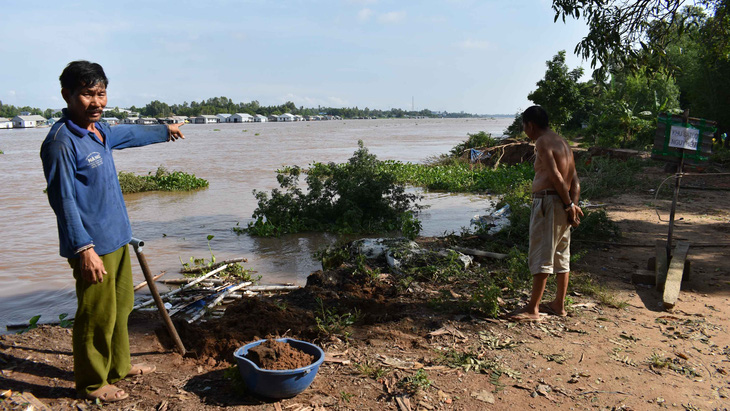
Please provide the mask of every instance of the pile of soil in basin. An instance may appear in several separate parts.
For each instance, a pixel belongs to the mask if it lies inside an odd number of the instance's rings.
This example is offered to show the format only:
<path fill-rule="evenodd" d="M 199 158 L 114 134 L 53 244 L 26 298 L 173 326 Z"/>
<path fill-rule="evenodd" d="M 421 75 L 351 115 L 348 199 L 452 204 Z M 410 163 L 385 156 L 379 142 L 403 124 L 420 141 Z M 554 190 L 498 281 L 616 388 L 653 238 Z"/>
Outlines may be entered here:
<path fill-rule="evenodd" d="M 314 362 L 313 356 L 295 348 L 284 342 L 277 341 L 273 339 L 269 339 L 264 342 L 248 350 L 248 352 L 245 357 L 253 362 L 262 369 L 275 370 L 286 370 L 295 369 L 308 366 Z"/>

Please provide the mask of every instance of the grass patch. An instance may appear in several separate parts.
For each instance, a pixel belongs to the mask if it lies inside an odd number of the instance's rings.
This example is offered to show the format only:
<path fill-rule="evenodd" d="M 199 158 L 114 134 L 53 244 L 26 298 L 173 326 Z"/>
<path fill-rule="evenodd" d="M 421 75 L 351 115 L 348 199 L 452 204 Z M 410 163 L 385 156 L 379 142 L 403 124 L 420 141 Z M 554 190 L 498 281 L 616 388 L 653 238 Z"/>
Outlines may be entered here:
<path fill-rule="evenodd" d="M 372 379 L 377 380 L 388 374 L 390 370 L 379 365 L 371 362 L 366 361 L 366 362 L 355 365 L 357 370 L 363 377 L 367 377 Z"/>
<path fill-rule="evenodd" d="M 456 161 L 447 161 L 433 165 L 405 163 L 390 160 L 382 162 L 381 169 L 385 172 L 392 173 L 398 182 L 437 191 L 460 192 L 475 192 L 501 194 L 509 192 L 516 186 L 522 182 L 532 180 L 534 176 L 534 170 L 532 165 L 528 163 L 512 166 L 501 166 L 495 170 L 490 168 L 482 167 L 473 167 L 468 163 Z"/>
<path fill-rule="evenodd" d="M 626 161 L 622 161 L 599 156 L 595 156 L 587 160 L 580 158 L 576 158 L 576 166 L 581 182 L 581 197 L 593 199 L 611 197 L 623 192 L 632 190 L 639 186 L 642 182 L 640 177 L 644 168 L 648 167 L 651 163 L 645 160 L 634 158 L 630 158 Z"/>
<path fill-rule="evenodd" d="M 618 299 L 615 294 L 608 290 L 604 285 L 596 283 L 588 274 L 583 273 L 573 272 L 569 284 L 569 291 L 576 291 L 590 296 L 594 298 L 603 305 L 613 308 L 620 309 L 625 309 L 628 305 L 628 301 Z"/>
<path fill-rule="evenodd" d="M 160 165 L 154 175 L 150 172 L 145 176 L 141 176 L 125 172 L 119 172 L 118 177 L 123 194 L 152 191 L 189 191 L 198 189 L 208 187 L 209 183 L 206 179 L 198 178 L 194 175 L 179 171 L 169 171 L 164 167 Z"/>
<path fill-rule="evenodd" d="M 348 329 L 349 327 L 353 325 L 360 319 L 361 315 L 360 311 L 356 308 L 353 313 L 349 312 L 340 314 L 334 307 L 325 307 L 324 303 L 321 298 L 316 298 L 316 301 L 319 306 L 319 311 L 315 318 L 318 330 L 325 336 L 341 336 L 348 339 L 351 334 Z"/>
<path fill-rule="evenodd" d="M 423 369 L 419 369 L 414 375 L 409 376 L 402 379 L 397 382 L 397 386 L 407 392 L 411 394 L 415 394 L 420 391 L 424 391 L 430 387 L 432 383 L 427 374 Z"/>

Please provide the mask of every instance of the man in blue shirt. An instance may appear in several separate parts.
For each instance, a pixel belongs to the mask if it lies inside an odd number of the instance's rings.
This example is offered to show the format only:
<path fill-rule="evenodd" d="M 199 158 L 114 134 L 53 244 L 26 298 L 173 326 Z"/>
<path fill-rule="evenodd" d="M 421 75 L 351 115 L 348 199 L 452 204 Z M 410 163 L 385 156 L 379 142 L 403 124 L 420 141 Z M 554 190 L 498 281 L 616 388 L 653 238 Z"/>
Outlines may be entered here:
<path fill-rule="evenodd" d="M 127 245 L 133 236 L 112 155 L 112 150 L 141 146 L 184 138 L 179 128 L 182 124 L 146 126 L 122 125 L 111 127 L 105 123 L 99 123 L 106 105 L 108 80 L 101 65 L 85 61 L 75 61 L 68 64 L 60 77 L 62 95 L 67 104 L 63 118 L 52 127 L 42 145 L 40 153 L 47 182 L 48 200 L 57 217 L 61 257 L 67 258 L 74 272 L 78 303 L 73 332 L 74 374 L 78 396 L 108 402 L 120 401 L 127 398 L 128 394 L 112 384 L 131 375 L 138 375 L 153 372 L 155 367 L 143 364 L 131 366 L 127 322 L 134 300 L 130 258 Z"/>

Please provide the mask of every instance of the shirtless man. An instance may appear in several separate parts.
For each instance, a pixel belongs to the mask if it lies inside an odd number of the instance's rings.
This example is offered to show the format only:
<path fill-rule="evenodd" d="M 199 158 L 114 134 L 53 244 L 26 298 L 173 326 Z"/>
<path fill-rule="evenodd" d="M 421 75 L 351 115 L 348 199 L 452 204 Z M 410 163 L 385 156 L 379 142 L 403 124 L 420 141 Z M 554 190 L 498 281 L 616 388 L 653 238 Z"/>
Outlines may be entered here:
<path fill-rule="evenodd" d="M 570 227 L 577 227 L 583 214 L 582 210 L 577 205 L 580 194 L 580 186 L 571 149 L 565 139 L 549 128 L 547 112 L 541 106 L 531 106 L 522 115 L 524 131 L 535 144 L 536 149 L 535 174 L 532 187 L 533 201 L 531 212 L 528 265 L 533 276 L 533 283 L 530 301 L 525 307 L 508 317 L 511 321 L 539 321 L 540 312 L 560 316 L 566 316 L 564 304 L 569 278 L 570 246 Z M 557 278 L 557 292 L 554 300 L 550 303 L 540 304 L 548 278 L 553 272 Z"/>

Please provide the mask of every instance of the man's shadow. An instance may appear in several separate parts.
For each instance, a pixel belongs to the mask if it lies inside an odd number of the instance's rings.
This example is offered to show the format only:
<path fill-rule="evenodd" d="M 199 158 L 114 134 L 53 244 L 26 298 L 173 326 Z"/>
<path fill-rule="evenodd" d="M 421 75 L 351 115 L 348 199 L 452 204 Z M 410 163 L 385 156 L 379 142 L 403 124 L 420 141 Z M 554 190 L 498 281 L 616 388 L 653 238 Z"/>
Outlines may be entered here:
<path fill-rule="evenodd" d="M 51 386 L 45 381 L 54 380 L 62 380 L 69 381 L 72 386 L 74 379 L 73 372 L 69 370 L 65 370 L 42 362 L 29 360 L 0 352 L 0 368 L 3 374 L 2 383 L 4 389 L 8 389 L 19 392 L 30 392 L 38 398 L 74 398 L 76 394 L 75 389 L 70 387 L 55 386 Z M 13 373 L 22 373 L 34 376 L 37 378 L 26 378 L 31 380 L 35 379 L 42 380 L 41 384 L 13 379 Z M 49 353 L 65 354 L 70 355 L 70 353 L 62 353 L 49 351 Z"/>

